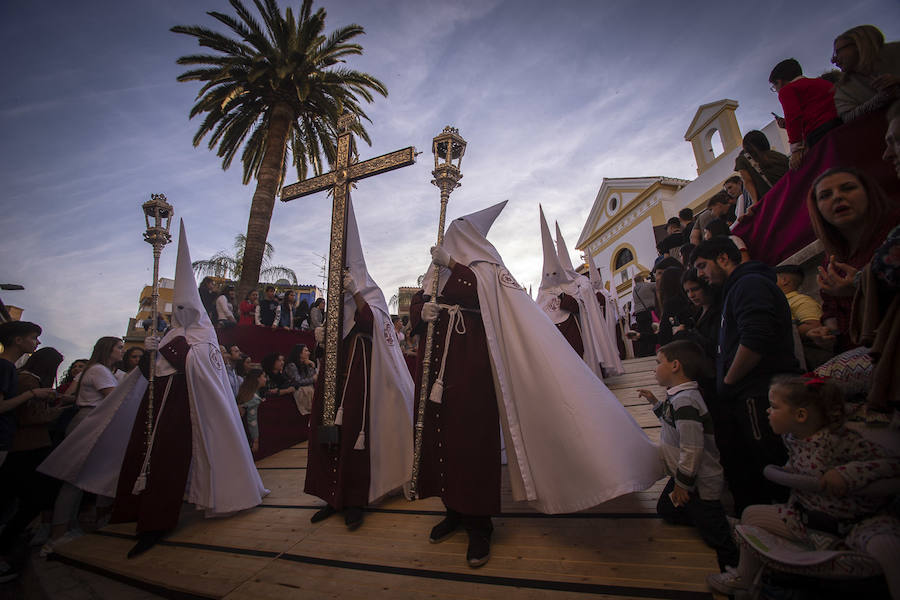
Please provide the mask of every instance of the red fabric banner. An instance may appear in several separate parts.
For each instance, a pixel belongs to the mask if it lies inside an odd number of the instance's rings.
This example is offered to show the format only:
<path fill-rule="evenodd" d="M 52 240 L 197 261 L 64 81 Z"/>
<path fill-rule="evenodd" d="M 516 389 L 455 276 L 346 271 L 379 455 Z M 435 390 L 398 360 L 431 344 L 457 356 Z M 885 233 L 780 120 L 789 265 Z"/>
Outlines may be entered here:
<path fill-rule="evenodd" d="M 854 167 L 874 178 L 890 196 L 900 198 L 900 183 L 891 167 L 881 159 L 885 148 L 884 137 L 887 126 L 885 111 L 878 111 L 841 126 L 828 133 L 807 155 L 800 169 L 788 172 L 761 200 L 754 214 L 744 218 L 732 231 L 746 243 L 751 258 L 775 266 L 815 240 L 806 205 L 806 197 L 815 178 L 824 171 L 833 167 Z"/>

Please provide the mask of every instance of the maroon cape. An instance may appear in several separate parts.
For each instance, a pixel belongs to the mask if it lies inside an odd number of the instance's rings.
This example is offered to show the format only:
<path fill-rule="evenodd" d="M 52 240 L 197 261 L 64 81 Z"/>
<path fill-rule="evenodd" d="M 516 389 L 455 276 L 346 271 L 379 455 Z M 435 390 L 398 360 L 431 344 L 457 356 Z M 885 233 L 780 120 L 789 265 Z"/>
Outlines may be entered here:
<path fill-rule="evenodd" d="M 110 522 L 115 523 L 137 521 L 137 533 L 172 530 L 177 525 L 188 478 L 192 454 L 192 439 L 190 409 L 185 372 L 185 361 L 190 348 L 185 338 L 181 335 L 159 349 L 160 354 L 178 371 L 174 374 L 156 378 L 154 385 L 154 417 L 157 426 L 146 487 L 138 496 L 132 493 L 135 481 L 141 470 L 146 450 L 146 420 L 149 389 L 145 394 L 135 420 L 119 476 L 115 501 Z M 171 384 L 164 411 L 160 413 L 163 397 L 171 379 Z M 140 364 L 146 377 L 149 372 L 149 359 Z"/>
<path fill-rule="evenodd" d="M 363 420 L 368 441 L 368 409 L 363 415 L 363 403 L 368 408 L 366 377 L 371 366 L 372 339 L 374 316 L 367 304 L 355 313 L 355 327 L 343 341 L 342 359 L 350 368 L 340 368 L 341 376 L 338 380 L 338 402 L 343 404 L 343 419 L 338 445 L 325 445 L 318 442 L 317 431 L 323 421 L 324 381 L 324 368 L 320 368 L 310 415 L 310 439 L 305 491 L 324 500 L 337 511 L 347 507 L 362 507 L 368 504 L 370 476 L 369 447 L 367 442 L 363 450 L 354 449 Z"/>
<path fill-rule="evenodd" d="M 500 513 L 500 425 L 491 365 L 484 327 L 478 308 L 477 281 L 473 271 L 457 263 L 438 300 L 439 304 L 460 304 L 466 333 L 453 332 L 447 357 L 443 352 L 448 328 L 449 314 L 443 310 L 435 324 L 429 389 L 446 358 L 442 403 L 427 402 L 418 483 L 419 497 L 439 496 L 448 508 L 466 515 L 483 516 Z M 410 307 L 410 321 L 412 332 L 420 336 L 415 382 L 416 390 L 420 389 L 427 324 L 421 320 L 421 312 L 425 297 L 421 291 L 413 297 Z"/>
<path fill-rule="evenodd" d="M 568 294 L 562 293 L 560 297 L 560 308 L 571 313 L 567 319 L 556 326 L 579 356 L 583 358 L 584 354 L 584 347 L 580 329 L 578 323 L 578 314 L 580 310 L 577 300 Z"/>

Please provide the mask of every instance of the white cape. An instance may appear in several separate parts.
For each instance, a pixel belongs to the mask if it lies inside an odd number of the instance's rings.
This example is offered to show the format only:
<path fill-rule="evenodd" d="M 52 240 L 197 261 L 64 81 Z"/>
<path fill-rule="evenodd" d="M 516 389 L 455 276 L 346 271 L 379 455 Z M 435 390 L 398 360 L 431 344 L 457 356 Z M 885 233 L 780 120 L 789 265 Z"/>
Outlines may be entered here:
<path fill-rule="evenodd" d="M 40 465 L 38 471 L 49 476 L 69 483 L 85 491 L 107 497 L 115 497 L 121 466 L 140 404 L 147 386 L 147 381 L 138 369 L 133 369 L 114 390 L 92 409 L 88 409 L 87 415 Z"/>
<path fill-rule="evenodd" d="M 161 347 L 178 336 L 184 336 L 191 347 L 184 362 L 191 418 L 192 442 L 192 457 L 184 499 L 207 511 L 206 516 L 220 516 L 256 506 L 268 492 L 264 487 L 254 464 L 237 406 L 224 367 L 215 331 L 201 302 L 193 273 L 184 225 L 181 221 L 173 304 L 173 325 L 160 342 Z M 160 377 L 175 371 L 162 356 L 157 356 L 156 373 Z"/>
<path fill-rule="evenodd" d="M 494 247 L 484 236 L 505 202 L 451 222 L 443 243 L 452 258 L 473 270 L 478 282 L 477 291 L 491 360 L 512 485 L 513 499 L 527 502 L 543 513 L 565 513 L 586 509 L 626 493 L 646 489 L 664 476 L 658 449 L 604 384 L 581 360 L 572 360 L 574 351 L 547 316 L 508 272 Z"/>
<path fill-rule="evenodd" d="M 365 442 L 369 446 L 370 470 L 369 502 L 373 502 L 407 483 L 411 478 L 413 458 L 413 410 L 414 384 L 403 356 L 383 293 L 368 273 L 362 250 L 358 229 L 352 205 L 348 200 L 348 213 L 346 237 L 346 261 L 359 292 L 367 302 L 373 314 L 372 356 L 368 384 L 369 435 Z M 355 325 L 354 318 L 356 307 L 353 297 L 345 293 L 343 338 L 347 336 Z M 356 436 L 359 432 L 347 432 L 347 435 Z"/>
<path fill-rule="evenodd" d="M 601 310 L 593 288 L 588 278 L 578 275 L 572 283 L 568 284 L 568 293 L 577 299 L 580 308 L 579 319 L 585 351 L 584 356 L 585 362 L 593 369 L 599 378 L 603 376 L 598 366 L 602 365 L 605 369 L 608 377 L 625 373 L 615 342 L 615 335 L 610 336 L 609 325 Z"/>
<path fill-rule="evenodd" d="M 526 292 L 517 285 L 503 265 L 479 262 L 470 266 L 478 281 L 478 294 L 493 367 L 500 411 L 503 422 L 514 499 L 527 501 L 543 513 L 577 512 L 630 492 L 646 489 L 663 476 L 658 449 L 617 399 L 583 362 L 566 358 L 572 348 Z"/>

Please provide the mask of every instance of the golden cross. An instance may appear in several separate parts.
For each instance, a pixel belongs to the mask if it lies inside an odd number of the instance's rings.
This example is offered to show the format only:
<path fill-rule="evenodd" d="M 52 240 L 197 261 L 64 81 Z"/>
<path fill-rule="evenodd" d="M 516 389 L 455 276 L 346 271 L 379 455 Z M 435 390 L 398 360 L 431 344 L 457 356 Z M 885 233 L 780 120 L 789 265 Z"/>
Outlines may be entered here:
<path fill-rule="evenodd" d="M 336 443 L 338 434 L 334 422 L 335 416 L 343 317 L 343 273 L 345 269 L 345 247 L 347 216 L 346 207 L 352 182 L 414 164 L 416 151 L 414 147 L 409 147 L 360 162 L 351 163 L 351 151 L 353 144 L 351 128 L 357 117 L 345 112 L 338 120 L 339 130 L 336 164 L 331 172 L 286 186 L 282 189 L 281 200 L 288 201 L 329 189 L 333 189 L 333 203 L 329 259 L 325 336 L 325 364 L 322 427 L 316 434 L 321 443 Z"/>

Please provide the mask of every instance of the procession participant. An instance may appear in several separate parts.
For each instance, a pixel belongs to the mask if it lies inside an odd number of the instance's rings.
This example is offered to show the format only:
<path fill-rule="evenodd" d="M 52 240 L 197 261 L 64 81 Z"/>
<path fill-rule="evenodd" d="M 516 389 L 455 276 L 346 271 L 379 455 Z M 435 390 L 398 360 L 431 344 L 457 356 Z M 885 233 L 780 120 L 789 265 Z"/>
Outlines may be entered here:
<path fill-rule="evenodd" d="M 607 329 L 610 337 L 614 341 L 620 360 L 625 353 L 625 346 L 623 337 L 621 331 L 620 320 L 622 317 L 622 313 L 615 295 L 604 286 L 602 278 L 597 267 L 593 262 L 592 258 L 588 257 L 587 261 L 589 269 L 589 278 L 607 325 Z"/>
<path fill-rule="evenodd" d="M 376 501 L 409 481 L 412 465 L 413 445 L 412 420 L 413 383 L 401 351 L 383 293 L 368 273 L 351 202 L 348 199 L 345 249 L 348 270 L 344 278 L 343 344 L 338 376 L 339 403 L 334 423 L 339 426 L 339 438 L 334 444 L 316 438 L 324 419 L 323 412 L 325 369 L 320 369 L 310 420 L 311 439 L 304 491 L 323 499 L 327 504 L 311 517 L 313 524 L 336 513 L 343 510 L 345 525 L 353 531 L 363 523 L 363 507 Z M 324 331 L 320 326 L 316 331 L 317 342 L 324 340 Z"/>
<path fill-rule="evenodd" d="M 173 327 L 159 342 L 149 341 L 148 348 L 158 347 L 154 387 L 154 424 L 148 444 L 146 430 L 147 408 L 150 394 L 145 395 L 135 417 L 116 486 L 116 496 L 111 523 L 137 521 L 138 542 L 127 554 L 132 557 L 145 552 L 177 525 L 183 499 L 205 511 L 207 517 L 223 516 L 258 505 L 267 493 L 253 462 L 237 406 L 226 376 L 214 328 L 197 293 L 183 221 L 179 239 L 173 304 Z M 149 351 L 140 365 L 143 376 L 149 375 Z"/>
<path fill-rule="evenodd" d="M 614 336 L 610 336 L 604 315 L 600 307 L 589 279 L 575 271 L 559 227 L 556 223 L 557 248 L 560 263 L 571 278 L 571 295 L 576 298 L 582 308 L 579 311 L 579 321 L 585 346 L 585 361 L 599 377 L 612 376 L 624 373 L 624 368 L 620 359 Z M 599 363 L 599 369 L 593 367 Z"/>
<path fill-rule="evenodd" d="M 571 282 L 571 278 L 560 262 L 557 250 L 551 237 L 542 208 L 539 205 L 540 223 L 543 253 L 543 269 L 537 299 L 537 303 L 550 319 L 580 357 L 584 358 L 585 350 L 578 319 L 579 307 L 578 301 L 566 292 Z"/>
<path fill-rule="evenodd" d="M 430 376 L 416 491 L 419 497 L 440 496 L 447 510 L 446 517 L 431 530 L 430 540 L 437 544 L 462 526 L 469 532 L 467 563 L 474 568 L 485 564 L 490 557 L 491 515 L 500 512 L 501 423 L 506 445 L 513 499 L 526 502 L 543 513 L 562 513 L 583 510 L 623 494 L 648 488 L 662 476 L 656 448 L 629 414 L 583 361 L 569 360 L 570 347 L 523 288 L 511 276 L 494 246 L 484 236 L 504 206 L 505 202 L 452 221 L 441 246 L 432 248 L 433 264 L 424 280 L 428 282 L 439 273 L 436 302 L 418 292 L 409 307 L 413 333 L 424 333 L 423 322 L 434 321 L 433 369 Z M 416 378 L 421 382 L 425 334 L 421 336 Z M 597 441 L 603 440 L 603 452 L 597 452 Z"/>

